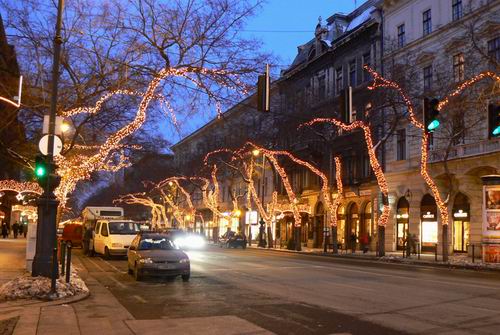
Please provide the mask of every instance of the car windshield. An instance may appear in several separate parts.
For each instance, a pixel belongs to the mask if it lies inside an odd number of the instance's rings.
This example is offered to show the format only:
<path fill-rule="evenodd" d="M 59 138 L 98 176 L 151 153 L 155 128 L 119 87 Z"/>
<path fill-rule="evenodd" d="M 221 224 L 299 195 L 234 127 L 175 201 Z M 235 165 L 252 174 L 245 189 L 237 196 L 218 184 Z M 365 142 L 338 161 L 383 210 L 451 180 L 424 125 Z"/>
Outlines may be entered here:
<path fill-rule="evenodd" d="M 139 226 L 139 225 L 133 222 L 109 222 L 109 228 L 110 234 L 130 235 L 134 235 L 140 231 Z"/>
<path fill-rule="evenodd" d="M 155 238 L 146 238 L 141 240 L 139 244 L 139 250 L 173 250 L 177 249 L 177 248 L 170 239 L 162 237 L 159 237 Z"/>

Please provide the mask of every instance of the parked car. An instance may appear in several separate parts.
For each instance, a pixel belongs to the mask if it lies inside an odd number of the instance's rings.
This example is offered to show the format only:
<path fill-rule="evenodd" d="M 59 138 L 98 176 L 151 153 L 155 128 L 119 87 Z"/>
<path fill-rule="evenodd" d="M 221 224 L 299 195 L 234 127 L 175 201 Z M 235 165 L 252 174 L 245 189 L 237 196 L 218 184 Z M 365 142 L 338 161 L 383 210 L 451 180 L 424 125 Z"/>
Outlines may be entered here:
<path fill-rule="evenodd" d="M 236 234 L 227 238 L 221 237 L 219 240 L 219 245 L 220 247 L 233 248 L 242 247 L 240 248 L 245 249 L 247 245 L 247 241 L 245 236 L 240 234 Z"/>
<path fill-rule="evenodd" d="M 61 235 L 60 240 L 66 242 L 67 245 L 71 245 L 72 247 L 79 246 L 77 247 L 82 247 L 83 228 L 82 224 L 74 223 L 70 224 L 66 224 L 63 229 Z"/>
<path fill-rule="evenodd" d="M 138 224 L 130 220 L 98 220 L 95 227 L 92 240 L 90 243 L 91 248 L 90 250 L 91 254 L 101 254 L 108 258 L 113 255 L 120 255 L 125 256 L 129 247 L 134 239 L 140 231 Z"/>
<path fill-rule="evenodd" d="M 168 234 L 162 233 L 139 233 L 132 242 L 127 253 L 128 272 L 133 275 L 137 281 L 141 280 L 144 276 L 166 276 L 170 277 L 181 276 L 183 281 L 188 281 L 190 278 L 190 261 L 188 255 L 181 250 L 170 238 Z"/>

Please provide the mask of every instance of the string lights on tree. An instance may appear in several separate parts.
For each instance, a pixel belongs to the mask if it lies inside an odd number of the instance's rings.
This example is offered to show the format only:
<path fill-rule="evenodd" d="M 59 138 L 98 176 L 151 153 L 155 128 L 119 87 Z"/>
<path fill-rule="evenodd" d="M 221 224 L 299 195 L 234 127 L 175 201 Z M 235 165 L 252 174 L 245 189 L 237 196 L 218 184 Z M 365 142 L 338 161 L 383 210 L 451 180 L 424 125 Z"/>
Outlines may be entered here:
<path fill-rule="evenodd" d="M 424 180 L 430 189 L 432 193 L 439 211 L 441 219 L 443 225 L 449 225 L 449 218 L 446 201 L 442 198 L 438 188 L 435 182 L 430 175 L 428 169 L 429 141 L 429 135 L 425 130 L 424 125 L 415 117 L 414 106 L 411 100 L 401 87 L 396 82 L 387 79 L 374 70 L 367 66 L 363 67 L 373 76 L 374 80 L 373 84 L 368 87 L 371 91 L 377 88 L 390 88 L 396 90 L 406 105 L 408 111 L 410 122 L 416 127 L 420 129 L 422 133 L 421 144 L 421 150 L 422 152 L 420 166 L 420 172 Z M 441 110 L 449 103 L 450 99 L 461 94 L 467 88 L 486 78 L 491 78 L 497 82 L 500 82 L 500 77 L 496 74 L 490 71 L 485 71 L 475 76 L 459 85 L 448 95 L 440 101 L 437 106 L 438 110 Z"/>
<path fill-rule="evenodd" d="M 165 206 L 161 204 L 156 203 L 152 198 L 146 195 L 143 191 L 142 193 L 136 193 L 123 195 L 113 201 L 114 204 L 119 203 L 132 204 L 141 205 L 147 207 L 151 209 L 152 223 L 152 228 L 154 229 L 160 227 L 160 223 L 168 223 Z"/>
<path fill-rule="evenodd" d="M 43 191 L 41 187 L 35 182 L 21 182 L 14 180 L 0 180 L 0 192 L 3 191 L 11 191 L 19 193 L 17 194 L 30 193 L 40 195 L 44 192 Z"/>

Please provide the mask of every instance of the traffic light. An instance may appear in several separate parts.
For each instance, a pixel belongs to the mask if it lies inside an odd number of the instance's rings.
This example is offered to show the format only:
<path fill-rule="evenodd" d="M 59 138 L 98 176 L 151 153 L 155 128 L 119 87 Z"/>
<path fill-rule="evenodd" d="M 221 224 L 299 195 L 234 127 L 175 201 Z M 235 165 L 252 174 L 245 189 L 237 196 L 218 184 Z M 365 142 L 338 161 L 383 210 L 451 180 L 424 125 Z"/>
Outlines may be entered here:
<path fill-rule="evenodd" d="M 258 111 L 265 112 L 270 112 L 270 82 L 269 69 L 269 65 L 266 65 L 266 69 L 265 74 L 258 76 L 257 89 L 257 107 Z"/>
<path fill-rule="evenodd" d="M 37 180 L 41 186 L 44 181 L 46 181 L 47 177 L 49 173 L 48 164 L 46 157 L 47 156 L 41 155 L 37 155 L 35 158 L 35 166 L 34 173 Z"/>
<path fill-rule="evenodd" d="M 60 183 L 60 176 L 56 174 L 57 165 L 54 163 L 49 161 L 47 156 L 39 154 L 35 158 L 35 166 L 34 173 L 38 183 L 42 188 L 47 193 L 51 194 L 54 190 Z"/>
<path fill-rule="evenodd" d="M 339 107 L 341 115 L 343 122 L 348 123 L 352 123 L 352 87 L 348 86 L 341 91 L 339 102 Z"/>
<path fill-rule="evenodd" d="M 433 98 L 434 99 L 424 98 L 423 108 L 424 110 L 424 123 L 425 131 L 429 132 L 433 132 L 440 126 L 438 105 L 440 100 Z"/>
<path fill-rule="evenodd" d="M 488 138 L 491 138 L 500 137 L 500 105 L 493 104 L 489 104 L 488 107 Z"/>

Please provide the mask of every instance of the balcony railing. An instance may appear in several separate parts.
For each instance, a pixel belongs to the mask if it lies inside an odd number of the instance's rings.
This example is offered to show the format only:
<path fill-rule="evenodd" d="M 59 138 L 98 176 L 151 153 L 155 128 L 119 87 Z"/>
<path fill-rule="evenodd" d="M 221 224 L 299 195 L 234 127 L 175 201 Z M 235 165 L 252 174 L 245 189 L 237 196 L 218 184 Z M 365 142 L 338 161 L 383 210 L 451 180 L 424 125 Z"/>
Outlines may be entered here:
<path fill-rule="evenodd" d="M 467 144 L 456 146 L 451 149 L 448 156 L 448 160 L 452 160 L 452 159 L 469 157 L 479 155 L 487 154 L 496 152 L 500 152 L 500 140 L 482 140 L 484 141 Z M 429 156 L 429 162 L 436 162 L 443 161 L 446 152 L 443 148 L 442 150 L 434 150 L 430 151 Z"/>

